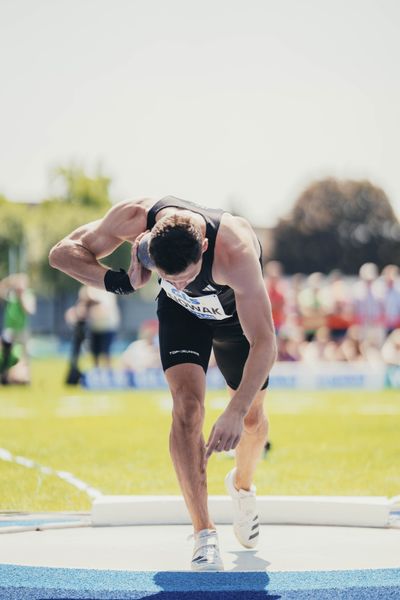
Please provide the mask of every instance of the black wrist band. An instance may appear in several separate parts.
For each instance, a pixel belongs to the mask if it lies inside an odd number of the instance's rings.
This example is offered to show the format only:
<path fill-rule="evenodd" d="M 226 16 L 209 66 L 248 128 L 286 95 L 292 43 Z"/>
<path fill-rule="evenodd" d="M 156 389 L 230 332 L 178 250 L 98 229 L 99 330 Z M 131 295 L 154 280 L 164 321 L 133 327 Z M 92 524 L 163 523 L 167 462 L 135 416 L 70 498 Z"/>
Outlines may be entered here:
<path fill-rule="evenodd" d="M 126 295 L 135 292 L 135 290 L 132 286 L 128 275 L 124 269 L 120 269 L 119 271 L 115 271 L 110 269 L 105 273 L 104 280 L 105 289 L 110 292 L 120 295 Z"/>

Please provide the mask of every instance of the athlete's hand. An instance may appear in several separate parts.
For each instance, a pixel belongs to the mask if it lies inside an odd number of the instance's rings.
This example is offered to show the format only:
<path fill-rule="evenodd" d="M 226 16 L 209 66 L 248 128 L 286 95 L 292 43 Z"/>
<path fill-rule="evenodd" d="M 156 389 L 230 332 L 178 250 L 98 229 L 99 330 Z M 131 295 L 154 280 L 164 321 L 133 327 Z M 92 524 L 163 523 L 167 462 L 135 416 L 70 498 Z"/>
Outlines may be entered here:
<path fill-rule="evenodd" d="M 149 231 L 145 231 L 138 236 L 132 246 L 131 257 L 131 261 L 130 266 L 128 270 L 128 275 L 132 286 L 135 290 L 140 288 L 144 286 L 150 279 L 151 275 L 151 271 L 142 266 L 137 257 L 137 250 L 141 240 Z"/>
<path fill-rule="evenodd" d="M 214 451 L 219 452 L 235 449 L 240 440 L 244 425 L 244 418 L 242 413 L 228 406 L 216 422 L 213 427 L 206 445 L 206 451 L 205 460 L 207 461 Z"/>

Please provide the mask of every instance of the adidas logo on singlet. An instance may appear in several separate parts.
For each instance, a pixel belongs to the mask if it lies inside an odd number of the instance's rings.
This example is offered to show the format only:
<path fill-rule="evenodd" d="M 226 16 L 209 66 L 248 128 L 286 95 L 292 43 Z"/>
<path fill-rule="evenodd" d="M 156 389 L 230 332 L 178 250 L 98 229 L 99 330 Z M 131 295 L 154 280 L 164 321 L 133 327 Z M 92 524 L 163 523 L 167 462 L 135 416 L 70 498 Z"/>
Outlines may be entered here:
<path fill-rule="evenodd" d="M 212 292 L 216 292 L 217 291 L 213 286 L 209 285 L 207 285 L 202 291 Z"/>

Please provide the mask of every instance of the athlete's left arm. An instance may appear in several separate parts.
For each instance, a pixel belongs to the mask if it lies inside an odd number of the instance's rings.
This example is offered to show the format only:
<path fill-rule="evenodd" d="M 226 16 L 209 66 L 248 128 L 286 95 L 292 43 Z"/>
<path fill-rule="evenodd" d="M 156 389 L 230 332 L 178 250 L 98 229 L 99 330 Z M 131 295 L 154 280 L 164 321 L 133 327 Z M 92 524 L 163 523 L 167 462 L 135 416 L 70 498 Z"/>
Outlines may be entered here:
<path fill-rule="evenodd" d="M 245 244 L 238 251 L 234 251 L 230 263 L 229 274 L 227 278 L 228 284 L 234 289 L 238 316 L 245 335 L 250 345 L 250 351 L 245 365 L 241 382 L 231 402 L 232 407 L 235 406 L 246 414 L 253 399 L 264 383 L 276 359 L 276 341 L 270 301 L 266 289 L 258 257 L 251 244 Z"/>
<path fill-rule="evenodd" d="M 240 242 L 229 249 L 229 258 L 224 267 L 225 273 L 224 281 L 234 290 L 238 315 L 245 335 L 250 345 L 249 355 L 245 364 L 241 382 L 225 411 L 219 418 L 212 429 L 207 445 L 206 459 L 215 451 L 229 450 L 235 447 L 239 441 L 243 426 L 243 420 L 248 411 L 255 396 L 264 383 L 273 365 L 277 355 L 275 334 L 270 303 L 263 278 L 258 256 L 250 236 L 247 240 L 247 232 L 243 231 L 243 236 Z"/>

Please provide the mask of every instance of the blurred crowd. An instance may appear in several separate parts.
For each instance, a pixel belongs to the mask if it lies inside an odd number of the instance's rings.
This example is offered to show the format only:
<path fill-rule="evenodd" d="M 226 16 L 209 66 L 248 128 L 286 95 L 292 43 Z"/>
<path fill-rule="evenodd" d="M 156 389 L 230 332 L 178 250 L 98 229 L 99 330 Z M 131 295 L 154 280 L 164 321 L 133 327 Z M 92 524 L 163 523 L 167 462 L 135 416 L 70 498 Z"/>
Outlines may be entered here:
<path fill-rule="evenodd" d="M 375 263 L 366 263 L 360 267 L 358 277 L 343 276 L 338 270 L 326 275 L 317 272 L 307 276 L 300 274 L 286 276 L 280 263 L 271 261 L 266 264 L 264 272 L 266 288 L 270 298 L 278 345 L 278 360 L 288 362 L 299 361 L 308 364 L 324 361 L 362 361 L 372 364 L 400 365 L 400 271 L 396 265 L 387 265 L 380 273 Z M 82 285 L 75 303 L 64 314 L 71 331 L 70 361 L 66 381 L 72 384 L 78 383 L 82 375 L 78 365 L 83 349 L 88 350 L 95 368 L 111 369 L 112 346 L 120 328 L 120 313 L 116 296 L 105 291 Z M 35 311 L 36 302 L 26 274 L 18 272 L 0 281 L 0 299 L 4 301 L 0 353 L 0 383 L 30 383 L 28 343 L 29 335 L 29 318 Z M 142 323 L 136 340 L 132 341 L 118 359 L 118 368 L 139 372 L 161 366 L 158 349 L 158 324 L 156 320 L 149 320 Z M 214 364 L 212 355 L 210 365 Z"/>
<path fill-rule="evenodd" d="M 285 276 L 282 265 L 274 260 L 265 265 L 265 283 L 270 299 L 278 343 L 278 360 L 287 362 L 300 361 L 310 364 L 321 361 L 364 362 L 375 364 L 400 365 L 400 271 L 396 265 L 388 265 L 380 272 L 374 263 L 366 263 L 360 267 L 358 277 L 346 277 L 337 270 L 328 275 L 313 273 L 308 276 L 300 274 Z M 154 319 L 142 323 L 137 340 L 133 341 L 121 356 L 121 366 L 125 369 L 139 372 L 149 368 L 161 367 L 158 349 L 158 323 Z M 214 357 L 210 356 L 210 367 L 215 364 Z"/>
<path fill-rule="evenodd" d="M 327 276 L 320 273 L 313 273 L 308 276 L 297 274 L 286 278 L 280 263 L 272 261 L 265 266 L 265 282 L 271 302 L 278 343 L 278 361 L 301 361 L 312 364 L 316 361 L 365 361 L 369 363 L 382 363 L 400 365 L 400 281 L 399 268 L 394 265 L 387 265 L 380 274 L 375 263 L 366 263 L 360 267 L 358 277 L 346 277 L 336 270 Z"/>

